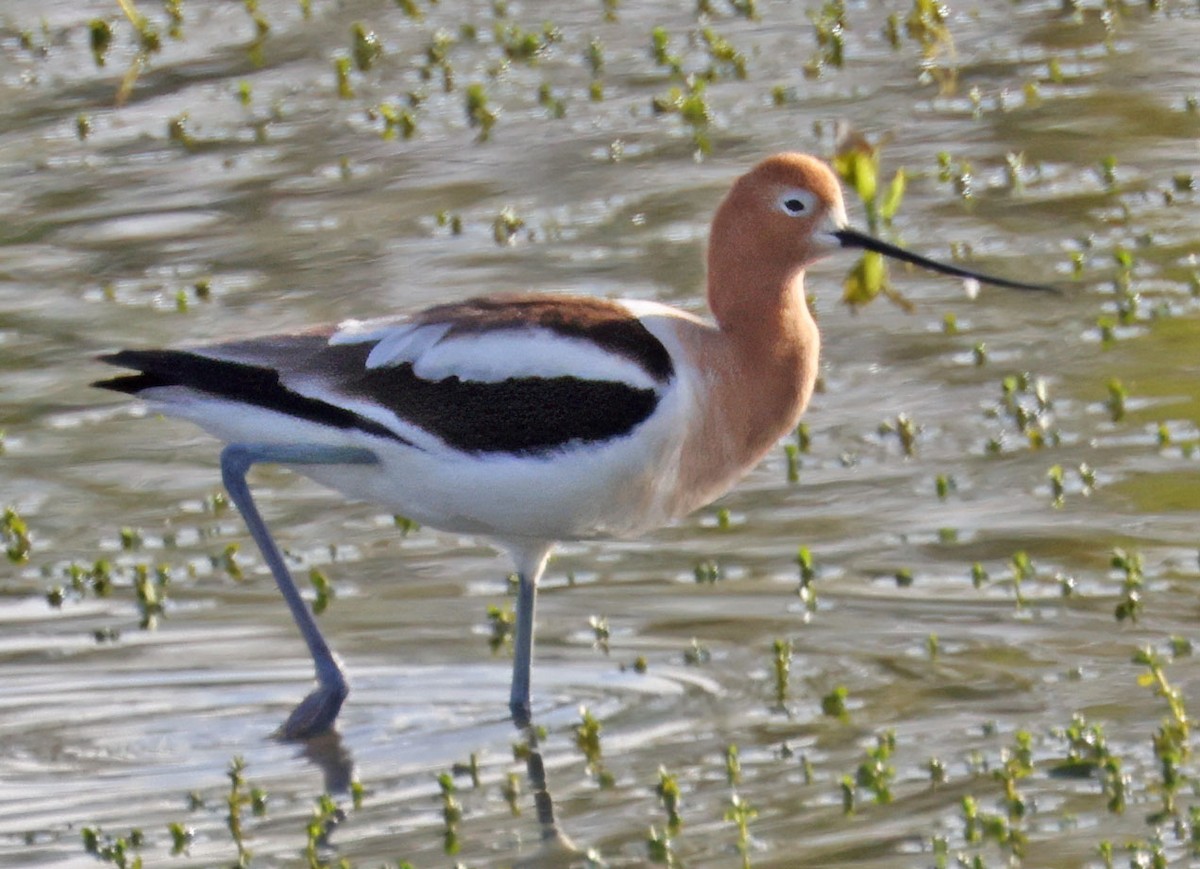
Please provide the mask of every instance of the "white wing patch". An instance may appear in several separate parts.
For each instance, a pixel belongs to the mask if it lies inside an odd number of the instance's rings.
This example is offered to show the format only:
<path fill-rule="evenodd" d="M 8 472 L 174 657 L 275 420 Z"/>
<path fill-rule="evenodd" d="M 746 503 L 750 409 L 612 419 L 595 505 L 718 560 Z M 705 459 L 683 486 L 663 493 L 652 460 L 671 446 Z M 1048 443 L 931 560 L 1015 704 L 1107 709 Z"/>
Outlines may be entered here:
<path fill-rule="evenodd" d="M 610 352 L 585 339 L 562 336 L 545 329 L 526 327 L 504 327 L 447 337 L 452 327 L 449 323 L 395 324 L 382 328 L 366 323 L 346 322 L 329 340 L 330 344 L 375 343 L 366 360 L 368 370 L 412 363 L 414 374 L 424 380 L 435 381 L 457 376 L 462 381 L 498 383 L 509 379 L 571 377 L 586 380 L 620 382 L 639 389 L 653 389 L 657 384 L 650 374 L 635 362 Z"/>
<path fill-rule="evenodd" d="M 441 340 L 452 326 L 444 322 L 424 325 L 407 325 L 388 330 L 371 351 L 366 360 L 366 368 L 371 369 L 401 365 L 405 363 L 415 363 Z"/>
<path fill-rule="evenodd" d="M 584 380 L 621 382 L 638 389 L 653 389 L 656 384 L 652 377 L 635 362 L 610 352 L 585 339 L 570 338 L 539 329 L 500 329 L 488 332 L 469 334 L 440 341 L 427 349 L 413 362 L 415 375 L 428 380 L 438 380 L 456 376 L 462 380 L 491 383 L 517 378 L 573 377 Z"/>

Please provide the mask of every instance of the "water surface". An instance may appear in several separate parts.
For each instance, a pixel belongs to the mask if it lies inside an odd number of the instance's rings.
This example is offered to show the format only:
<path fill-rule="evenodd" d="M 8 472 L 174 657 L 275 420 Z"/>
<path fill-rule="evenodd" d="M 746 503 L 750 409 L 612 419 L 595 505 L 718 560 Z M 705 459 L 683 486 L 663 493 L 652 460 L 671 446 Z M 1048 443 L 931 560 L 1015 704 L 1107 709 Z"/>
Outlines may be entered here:
<path fill-rule="evenodd" d="M 368 867 L 403 858 L 418 866 L 583 865 L 587 851 L 615 866 L 647 863 L 649 828 L 666 829 L 659 768 L 677 778 L 684 820 L 671 845 L 686 866 L 741 866 L 731 796 L 754 807 L 746 856 L 756 866 L 929 866 L 979 857 L 981 865 L 1100 866 L 1106 840 L 1122 865 L 1160 849 L 1173 866 L 1191 856 L 1194 761 L 1181 756 L 1177 801 L 1167 814 L 1153 736 L 1171 710 L 1131 658 L 1144 645 L 1163 656 L 1166 677 L 1189 705 L 1200 673 L 1183 640 L 1196 639 L 1198 375 L 1196 46 L 1200 33 L 1196 4 L 955 3 L 946 22 L 952 41 L 922 46 L 902 25 L 912 6 L 899 2 L 846 3 L 844 66 L 805 76 L 818 57 L 819 5 L 761 1 L 757 21 L 720 2 L 703 22 L 692 4 L 579 4 L 437 3 L 417 22 L 391 2 L 261 2 L 265 40 L 242 4 L 186 3 L 177 40 L 160 5 L 141 4 L 164 40 L 118 107 L 115 96 L 139 49 L 130 23 L 105 2 L 12 4 L 0 10 L 0 499 L 29 525 L 32 551 L 0 572 L 0 866 L 89 866 L 80 828 L 145 832 L 146 866 L 215 866 L 237 861 L 225 820 L 230 760 L 244 757 L 247 781 L 269 793 L 267 816 L 243 821 L 253 866 L 300 866 L 313 799 L 328 789 L 349 813 L 321 857 Z M 303 576 L 317 566 L 337 593 L 320 622 L 349 667 L 353 688 L 336 742 L 296 747 L 268 737 L 309 684 L 310 662 L 238 516 L 218 503 L 217 445 L 193 429 L 90 389 L 102 350 L 200 342 L 404 310 L 493 290 L 560 290 L 651 298 L 704 312 L 702 255 L 708 217 L 729 181 L 760 156 L 790 148 L 831 156 L 842 124 L 879 144 L 885 181 L 902 166 L 910 182 L 889 236 L 930 255 L 1067 288 L 1060 298 L 988 290 L 972 301 L 958 282 L 894 267 L 891 278 L 914 312 L 880 301 L 856 311 L 838 301 L 849 259 L 822 263 L 809 279 L 825 339 L 821 389 L 806 418 L 811 444 L 792 483 L 783 445 L 719 504 L 640 541 L 564 546 L 551 565 L 540 604 L 533 700 L 560 837 L 546 845 L 506 707 L 509 658 L 489 650 L 488 606 L 504 606 L 506 562 L 479 540 L 422 529 L 403 535 L 389 516 L 271 468 L 253 477 L 266 516 Z M 664 27 L 686 73 L 710 66 L 701 30 L 710 26 L 745 56 L 744 80 L 723 67 L 707 89 L 710 153 L 697 159 L 696 130 L 651 104 L 685 82 L 651 56 L 653 27 Z M 1125 810 L 1109 811 L 1100 773 L 1060 776 L 1073 715 L 1101 725 L 1125 786 Z M 334 62 L 351 54 L 355 21 L 376 33 L 384 55 L 339 97 Z M 475 755 L 480 784 L 458 775 L 460 853 L 448 856 L 438 777 Z M 134 588 L 136 568 L 170 567 L 166 615 L 144 629 Z M 861 783 L 847 814 L 842 789 L 890 732 L 889 803 Z M 505 59 L 497 26 L 537 31 L 549 20 L 559 35 L 535 64 Z M 384 138 L 379 106 L 422 91 L 413 138 Z M 1127 573 L 1111 566 L 1115 548 L 1141 558 L 1140 617 L 1116 619 Z M 452 90 L 419 73 L 436 32 L 451 34 Z M 486 142 L 466 119 L 464 90 L 482 82 L 498 119 Z M 1021 730 L 1031 738 L 1017 812 L 994 773 L 1012 762 Z M 583 705 L 601 723 L 602 777 L 575 743 Z M 111 593 L 71 590 L 70 564 L 86 575 L 100 559 L 110 564 Z M 89 51 L 88 23 L 101 17 L 115 30 L 102 68 Z M 602 101 L 590 101 L 586 48 L 603 42 Z M 793 647 L 785 701 L 776 702 L 775 641 Z M 815 562 L 815 612 L 800 597 L 799 547 Z M 497 244 L 492 223 L 508 207 L 525 222 L 510 244 Z M 195 828 L 188 854 L 170 856 L 169 822 Z M 964 818 L 965 797 L 998 821 L 976 836 Z M 823 715 L 821 699 L 845 687 L 847 716 Z M 901 414 L 916 427 L 912 456 L 893 431 Z M 1016 589 L 1012 559 L 1024 551 L 1034 566 Z M 597 648 L 591 616 L 607 620 L 609 652 Z M 543 83 L 566 109 L 560 119 L 537 98 Z M 344 790 L 350 777 L 367 788 L 359 810 Z M 731 785 L 725 756 L 737 745 L 741 777 Z M 503 794 L 513 772 L 521 789 L 515 814 Z M 721 579 L 698 584 L 695 568 L 712 563 Z M 899 15 L 899 45 L 886 38 L 887 15 Z M 461 218 L 461 235 L 440 224 L 439 212 Z"/>

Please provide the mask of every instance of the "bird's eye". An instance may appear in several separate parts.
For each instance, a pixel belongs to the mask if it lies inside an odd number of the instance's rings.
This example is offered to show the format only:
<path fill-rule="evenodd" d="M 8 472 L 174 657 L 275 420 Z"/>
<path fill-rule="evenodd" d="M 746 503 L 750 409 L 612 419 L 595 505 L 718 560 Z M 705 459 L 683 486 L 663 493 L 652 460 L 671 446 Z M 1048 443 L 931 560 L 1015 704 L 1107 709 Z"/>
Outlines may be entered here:
<path fill-rule="evenodd" d="M 815 203 L 813 194 L 806 190 L 792 189 L 782 193 L 777 201 L 777 206 L 784 214 L 794 217 L 807 215 L 814 210 Z"/>

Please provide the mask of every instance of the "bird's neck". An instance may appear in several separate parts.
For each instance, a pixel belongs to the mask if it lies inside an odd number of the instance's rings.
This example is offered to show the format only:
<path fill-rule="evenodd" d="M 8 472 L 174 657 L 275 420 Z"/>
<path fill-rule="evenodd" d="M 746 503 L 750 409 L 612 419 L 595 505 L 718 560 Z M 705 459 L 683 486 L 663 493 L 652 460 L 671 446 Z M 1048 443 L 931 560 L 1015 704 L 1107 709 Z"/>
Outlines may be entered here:
<path fill-rule="evenodd" d="M 771 294 L 760 287 L 746 287 L 746 295 L 714 311 L 720 327 L 697 337 L 696 353 L 704 381 L 701 413 L 685 447 L 682 470 L 699 503 L 705 503 L 728 489 L 795 427 L 814 389 L 819 351 L 819 336 L 805 299 L 802 272 L 798 272 Z"/>

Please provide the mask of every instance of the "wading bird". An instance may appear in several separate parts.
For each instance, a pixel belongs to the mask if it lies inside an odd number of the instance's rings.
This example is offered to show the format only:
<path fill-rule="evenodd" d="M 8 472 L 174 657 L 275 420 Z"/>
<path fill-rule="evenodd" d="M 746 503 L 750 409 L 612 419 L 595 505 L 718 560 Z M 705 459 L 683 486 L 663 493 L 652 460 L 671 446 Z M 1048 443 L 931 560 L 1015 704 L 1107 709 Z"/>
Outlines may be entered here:
<path fill-rule="evenodd" d="M 683 516 L 723 495 L 796 425 L 814 389 L 820 338 L 805 301 L 804 268 L 842 248 L 866 249 L 951 275 L 1018 289 L 1049 290 L 1053 288 L 994 278 L 915 255 L 849 228 L 837 178 L 824 163 L 806 154 L 786 153 L 768 157 L 736 181 L 716 211 L 708 244 L 707 297 L 713 323 L 660 303 L 566 295 L 491 295 L 380 320 L 345 322 L 330 328 L 182 349 L 125 350 L 100 358 L 137 372 L 95 384 L 144 399 L 165 414 L 189 419 L 227 443 L 220 457 L 224 483 L 258 545 L 310 649 L 318 686 L 296 708 L 279 731 L 284 738 L 305 738 L 331 728 L 348 692 L 346 677 L 308 610 L 250 494 L 245 475 L 254 463 L 281 463 L 352 498 L 372 501 L 431 527 L 484 536 L 511 554 L 520 579 L 510 709 L 518 724 L 528 723 L 536 587 L 555 541 L 637 535 Z"/>

